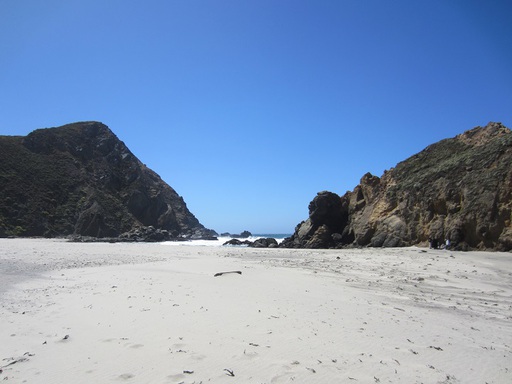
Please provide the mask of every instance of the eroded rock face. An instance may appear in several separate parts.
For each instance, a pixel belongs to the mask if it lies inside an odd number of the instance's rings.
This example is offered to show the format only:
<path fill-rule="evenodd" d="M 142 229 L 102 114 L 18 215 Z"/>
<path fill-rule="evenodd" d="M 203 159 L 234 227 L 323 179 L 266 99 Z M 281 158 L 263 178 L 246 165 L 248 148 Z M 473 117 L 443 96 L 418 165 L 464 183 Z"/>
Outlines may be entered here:
<path fill-rule="evenodd" d="M 318 193 L 309 206 L 309 218 L 298 225 L 295 230 L 295 234 L 290 238 L 284 240 L 280 247 L 301 248 L 328 248 L 336 245 L 336 240 L 343 230 L 346 225 L 347 219 L 347 211 L 343 206 L 343 202 L 337 194 L 326 191 Z"/>
<path fill-rule="evenodd" d="M 188 209 L 183 199 L 155 173 L 140 162 L 106 125 L 96 122 L 82 122 L 54 128 L 36 130 L 25 137 L 0 136 L 0 226 L 4 233 L 11 235 L 55 237 L 74 234 L 101 238 L 114 237 L 148 227 L 166 231 L 170 237 L 210 237 L 216 233 L 203 227 Z"/>
<path fill-rule="evenodd" d="M 459 249 L 482 249 L 508 251 L 512 250 L 512 132 L 499 123 L 490 123 L 485 127 L 477 127 L 453 138 L 440 141 L 385 172 L 380 178 L 369 174 L 364 175 L 356 188 L 342 197 L 322 192 L 310 204 L 310 217 L 298 225 L 293 236 L 281 244 L 286 247 L 327 248 L 349 246 L 362 246 L 385 247 L 427 244 L 428 239 L 438 239 L 442 244 L 448 237 L 452 246 Z M 311 209 L 320 205 L 321 209 Z"/>

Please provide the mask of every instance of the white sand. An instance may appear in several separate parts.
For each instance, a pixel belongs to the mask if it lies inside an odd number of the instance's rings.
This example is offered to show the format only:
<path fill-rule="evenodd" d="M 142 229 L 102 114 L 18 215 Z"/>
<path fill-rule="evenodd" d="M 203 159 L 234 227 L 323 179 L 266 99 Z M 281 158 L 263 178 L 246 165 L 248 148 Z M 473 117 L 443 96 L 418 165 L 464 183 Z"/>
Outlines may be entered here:
<path fill-rule="evenodd" d="M 80 244 L 54 240 L 0 239 L 0 368 L 0 379 L 13 383 L 326 383 L 512 383 L 512 253 L 464 253 L 413 248 L 349 250 L 338 251 L 194 247 L 153 244 Z M 233 274 L 214 277 L 215 272 L 241 270 L 243 275 Z"/>

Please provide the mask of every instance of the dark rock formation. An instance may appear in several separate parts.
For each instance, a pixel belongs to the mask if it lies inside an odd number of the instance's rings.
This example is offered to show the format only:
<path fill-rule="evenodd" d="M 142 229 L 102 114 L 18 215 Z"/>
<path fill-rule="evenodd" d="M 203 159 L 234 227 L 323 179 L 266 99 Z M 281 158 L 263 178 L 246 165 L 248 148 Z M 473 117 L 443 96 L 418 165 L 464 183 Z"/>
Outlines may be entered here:
<path fill-rule="evenodd" d="M 309 218 L 298 225 L 293 236 L 284 240 L 281 247 L 306 248 L 325 248 L 334 247 L 337 243 L 334 239 L 340 236 L 344 228 L 347 224 L 348 212 L 342 207 L 342 201 L 338 195 L 327 191 L 323 191 L 318 194 L 309 205 Z"/>
<path fill-rule="evenodd" d="M 453 138 L 440 141 L 397 165 L 379 178 L 368 173 L 362 177 L 359 185 L 352 191 L 341 197 L 329 192 L 320 192 L 309 205 L 309 218 L 298 225 L 293 235 L 281 243 L 281 247 L 334 248 L 348 246 L 392 247 L 426 244 L 429 238 L 436 239 L 442 243 L 448 238 L 455 249 L 469 249 L 512 251 L 512 132 L 499 123 L 490 123 L 485 127 L 477 127 Z"/>
<path fill-rule="evenodd" d="M 278 247 L 278 243 L 276 239 L 272 238 L 261 238 L 257 239 L 249 245 L 249 247 L 256 248 L 276 248 Z"/>
<path fill-rule="evenodd" d="M 245 230 L 239 234 L 231 234 L 227 232 L 221 234 L 220 236 L 225 237 L 230 237 L 234 239 L 241 238 L 248 238 L 252 236 L 252 233 L 246 230 Z"/>
<path fill-rule="evenodd" d="M 227 241 L 223 244 L 224 246 L 228 245 L 233 246 L 246 246 L 254 248 L 276 248 L 278 247 L 278 243 L 276 239 L 272 238 L 259 238 L 252 242 L 248 240 L 241 241 L 241 240 L 235 238 L 228 241 Z"/>
<path fill-rule="evenodd" d="M 201 238 L 215 236 L 215 232 L 204 228 L 188 209 L 183 199 L 154 172 L 140 162 L 106 125 L 96 122 L 81 122 L 54 128 L 36 130 L 25 137 L 9 136 L 0 136 L 0 233 L 18 236 L 44 236 L 49 237 L 75 235 L 97 238 L 116 238 L 125 233 L 124 239 L 133 238 L 153 240 L 182 237 L 191 238 Z"/>
<path fill-rule="evenodd" d="M 224 246 L 228 245 L 233 246 L 248 246 L 252 243 L 248 240 L 246 240 L 242 241 L 236 238 L 234 238 L 232 239 L 227 241 L 223 244 Z"/>

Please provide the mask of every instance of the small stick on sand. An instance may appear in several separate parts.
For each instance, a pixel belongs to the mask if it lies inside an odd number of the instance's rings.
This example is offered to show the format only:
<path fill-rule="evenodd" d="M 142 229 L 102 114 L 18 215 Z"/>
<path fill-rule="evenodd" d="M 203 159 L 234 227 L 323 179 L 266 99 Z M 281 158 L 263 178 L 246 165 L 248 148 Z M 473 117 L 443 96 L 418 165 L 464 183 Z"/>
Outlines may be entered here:
<path fill-rule="evenodd" d="M 230 376 L 234 377 L 235 375 L 233 371 L 233 370 L 228 369 L 224 369 L 224 371 L 228 372 L 226 374 Z"/>
<path fill-rule="evenodd" d="M 240 271 L 228 271 L 226 272 L 220 272 L 215 274 L 214 277 L 223 276 L 221 275 L 228 274 L 234 274 L 232 273 L 240 274 L 241 276 L 242 272 Z"/>
<path fill-rule="evenodd" d="M 0 367 L 1 368 L 5 368 L 11 365 L 15 364 L 19 362 L 24 362 L 29 360 L 30 359 L 23 357 L 21 357 L 17 359 L 11 358 L 13 361 L 5 365 Z M 8 359 L 4 359 L 2 360 L 6 360 Z"/>

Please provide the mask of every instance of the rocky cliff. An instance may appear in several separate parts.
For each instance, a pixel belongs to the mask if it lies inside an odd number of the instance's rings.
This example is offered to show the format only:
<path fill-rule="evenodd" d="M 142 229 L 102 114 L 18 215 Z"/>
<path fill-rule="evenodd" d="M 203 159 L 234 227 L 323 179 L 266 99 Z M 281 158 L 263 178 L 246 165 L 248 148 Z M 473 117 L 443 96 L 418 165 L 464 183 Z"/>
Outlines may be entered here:
<path fill-rule="evenodd" d="M 298 225 L 293 235 L 282 243 L 282 247 L 335 248 L 347 246 L 365 246 L 380 247 L 407 246 L 419 244 L 426 245 L 429 238 L 443 242 L 448 238 L 454 248 L 466 250 L 474 249 L 512 251 L 512 132 L 500 123 L 490 123 L 485 127 L 477 127 L 453 138 L 443 140 L 428 147 L 419 153 L 400 163 L 379 177 L 367 173 L 353 191 L 341 197 L 331 192 L 320 192 L 309 205 L 309 218 Z"/>
<path fill-rule="evenodd" d="M 11 136 L 0 136 L 0 235 L 33 236 L 55 237 L 75 234 L 100 238 L 117 237 L 124 233 L 140 231 L 154 233 L 153 229 L 158 230 L 160 239 L 182 237 L 202 238 L 212 236 L 216 233 L 205 228 L 188 209 L 183 199 L 154 172 L 140 162 L 106 125 L 96 122 L 80 122 L 60 127 L 36 130 L 25 137 Z"/>

